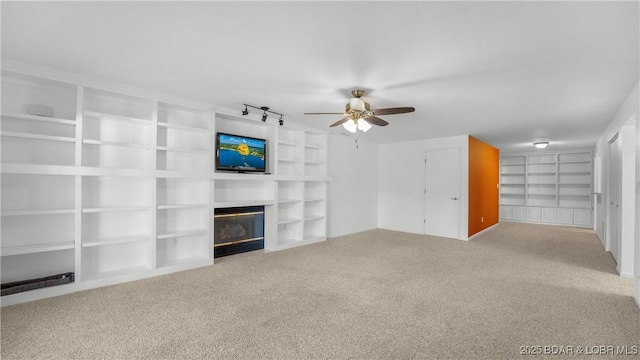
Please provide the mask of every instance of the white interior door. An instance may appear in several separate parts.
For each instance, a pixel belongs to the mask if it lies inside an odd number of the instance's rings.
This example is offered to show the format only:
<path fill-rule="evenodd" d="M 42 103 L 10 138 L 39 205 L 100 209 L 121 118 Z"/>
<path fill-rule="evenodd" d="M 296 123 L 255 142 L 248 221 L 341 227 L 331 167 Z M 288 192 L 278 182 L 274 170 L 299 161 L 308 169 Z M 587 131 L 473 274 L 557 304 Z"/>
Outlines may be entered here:
<path fill-rule="evenodd" d="M 610 148 L 609 155 L 609 162 L 610 166 L 609 177 L 609 187 L 608 222 L 607 226 L 609 238 L 608 239 L 609 250 L 618 264 L 620 259 L 621 245 L 620 232 L 621 228 L 620 213 L 621 187 L 621 164 L 620 141 L 617 134 L 609 143 Z"/>
<path fill-rule="evenodd" d="M 425 196 L 425 222 L 424 234 L 429 235 L 453 238 L 459 238 L 459 219 L 460 195 L 460 156 L 459 149 L 454 148 L 450 149 L 445 149 L 429 151 L 426 153 Z"/>

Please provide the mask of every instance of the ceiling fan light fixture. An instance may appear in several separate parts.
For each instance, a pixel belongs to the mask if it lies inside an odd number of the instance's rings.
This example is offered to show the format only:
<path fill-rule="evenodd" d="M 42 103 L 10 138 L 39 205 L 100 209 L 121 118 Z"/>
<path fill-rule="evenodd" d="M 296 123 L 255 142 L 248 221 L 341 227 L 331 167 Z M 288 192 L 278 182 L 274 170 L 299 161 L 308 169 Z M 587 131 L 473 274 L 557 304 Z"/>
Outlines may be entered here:
<path fill-rule="evenodd" d="M 365 132 L 367 132 L 373 126 L 363 119 L 360 119 L 357 124 L 357 128 L 362 131 Z"/>
<path fill-rule="evenodd" d="M 356 133 L 358 126 L 354 121 L 353 119 L 349 119 L 349 120 L 344 123 L 343 122 L 343 127 L 347 130 L 352 133 Z"/>
<path fill-rule="evenodd" d="M 549 143 L 550 142 L 536 142 L 532 144 L 539 149 L 543 149 L 547 147 Z"/>
<path fill-rule="evenodd" d="M 365 110 L 365 103 L 362 99 L 358 97 L 355 97 L 350 99 L 350 107 L 352 110 L 363 111 Z"/>

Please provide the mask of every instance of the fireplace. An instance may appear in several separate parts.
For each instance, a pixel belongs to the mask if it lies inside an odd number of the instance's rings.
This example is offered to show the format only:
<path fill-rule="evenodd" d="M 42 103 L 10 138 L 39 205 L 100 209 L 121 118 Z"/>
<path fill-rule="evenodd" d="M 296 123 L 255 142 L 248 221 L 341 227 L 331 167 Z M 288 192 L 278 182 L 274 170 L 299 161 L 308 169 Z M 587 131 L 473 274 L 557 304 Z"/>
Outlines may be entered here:
<path fill-rule="evenodd" d="M 243 207 L 223 208 L 215 209 L 214 216 L 214 258 L 236 254 L 255 250 L 264 249 L 264 206 L 251 206 L 249 207 Z"/>

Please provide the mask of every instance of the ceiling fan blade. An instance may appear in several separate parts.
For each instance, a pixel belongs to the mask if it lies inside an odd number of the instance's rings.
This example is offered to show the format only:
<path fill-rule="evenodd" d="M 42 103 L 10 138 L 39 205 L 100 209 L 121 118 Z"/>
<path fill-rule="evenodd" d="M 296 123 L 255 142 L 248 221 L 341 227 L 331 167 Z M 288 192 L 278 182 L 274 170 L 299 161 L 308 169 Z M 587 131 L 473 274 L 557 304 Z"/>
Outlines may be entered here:
<path fill-rule="evenodd" d="M 348 120 L 352 118 L 349 116 L 347 116 L 336 122 L 330 125 L 330 127 L 334 127 L 342 124 L 348 121 Z"/>
<path fill-rule="evenodd" d="M 366 121 L 372 124 L 380 126 L 387 126 L 389 123 L 386 121 L 375 116 L 370 116 L 364 119 L 366 120 Z"/>
<path fill-rule="evenodd" d="M 398 114 L 414 112 L 416 108 L 412 107 L 397 107 L 395 108 L 391 108 L 377 109 L 371 110 L 377 115 L 387 115 Z"/>
<path fill-rule="evenodd" d="M 344 113 L 303 113 L 306 115 L 344 115 Z"/>

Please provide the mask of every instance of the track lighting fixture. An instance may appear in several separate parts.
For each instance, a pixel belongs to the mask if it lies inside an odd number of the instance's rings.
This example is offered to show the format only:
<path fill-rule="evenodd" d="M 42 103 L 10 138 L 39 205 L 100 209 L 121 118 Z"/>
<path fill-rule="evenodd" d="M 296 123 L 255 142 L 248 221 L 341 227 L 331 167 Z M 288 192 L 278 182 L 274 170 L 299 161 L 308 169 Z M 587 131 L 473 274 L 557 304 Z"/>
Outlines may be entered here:
<path fill-rule="evenodd" d="M 261 121 L 266 122 L 268 115 L 267 113 L 271 113 L 280 116 L 279 121 L 278 120 L 280 126 L 284 126 L 283 114 L 269 110 L 269 107 L 264 106 L 260 107 L 253 106 L 248 104 L 243 104 L 246 108 L 242 111 L 242 115 L 245 116 L 249 114 L 250 112 L 248 109 L 248 107 L 264 111 L 263 112 L 261 119 Z"/>

